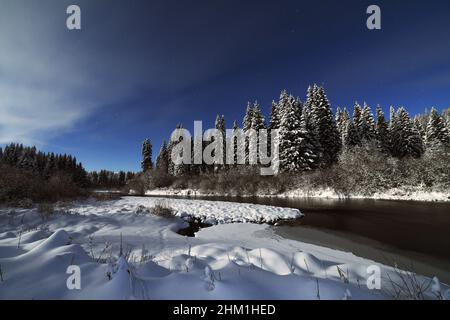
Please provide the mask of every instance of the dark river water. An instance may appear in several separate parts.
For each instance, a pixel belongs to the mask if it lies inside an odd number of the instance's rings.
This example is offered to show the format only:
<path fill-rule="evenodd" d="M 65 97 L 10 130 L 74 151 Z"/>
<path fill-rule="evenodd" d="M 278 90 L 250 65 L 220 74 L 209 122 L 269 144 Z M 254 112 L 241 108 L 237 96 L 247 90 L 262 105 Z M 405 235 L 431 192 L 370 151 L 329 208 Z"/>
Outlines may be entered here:
<path fill-rule="evenodd" d="M 356 199 L 343 200 L 308 198 L 272 198 L 250 197 L 211 197 L 192 197 L 188 199 L 241 202 L 295 208 L 304 213 L 305 217 L 290 225 L 275 227 L 276 232 L 285 238 L 292 239 L 352 252 L 357 255 L 390 265 L 397 264 L 429 276 L 437 275 L 446 282 L 450 284 L 450 203 L 432 203 L 428 202 Z"/>

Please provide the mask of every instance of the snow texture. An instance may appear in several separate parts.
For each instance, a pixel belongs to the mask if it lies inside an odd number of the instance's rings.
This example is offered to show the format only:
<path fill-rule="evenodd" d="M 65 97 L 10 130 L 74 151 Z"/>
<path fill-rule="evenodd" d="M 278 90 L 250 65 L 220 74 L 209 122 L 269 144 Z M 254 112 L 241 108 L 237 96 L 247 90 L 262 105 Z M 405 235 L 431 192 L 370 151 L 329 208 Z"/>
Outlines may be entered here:
<path fill-rule="evenodd" d="M 180 217 L 166 218 L 153 215 L 150 208 L 158 199 L 127 197 L 119 200 L 103 202 L 90 201 L 77 203 L 70 210 L 57 207 L 56 214 L 43 221 L 35 209 L 0 209 L 0 265 L 2 277 L 0 281 L 0 299 L 339 299 L 390 299 L 388 278 L 400 281 L 392 268 L 380 265 L 382 276 L 382 290 L 370 290 L 366 287 L 367 267 L 376 263 L 351 254 L 287 239 L 277 236 L 270 225 L 245 223 L 221 224 L 201 230 L 194 238 L 188 238 L 175 233 L 188 224 Z M 178 211 L 215 219 L 219 222 L 249 219 L 255 220 L 258 214 L 267 219 L 295 217 L 300 213 L 294 210 L 252 205 L 201 201 L 173 200 L 167 202 Z M 78 265 L 81 271 L 81 290 L 69 290 L 66 283 L 70 275 L 66 273 L 69 265 Z M 425 294 L 425 298 L 435 298 L 439 295 L 448 296 L 448 287 L 435 278 L 431 289 Z M 149 206 L 149 212 L 135 213 L 138 206 Z M 419 276 L 420 280 L 431 281 Z"/>

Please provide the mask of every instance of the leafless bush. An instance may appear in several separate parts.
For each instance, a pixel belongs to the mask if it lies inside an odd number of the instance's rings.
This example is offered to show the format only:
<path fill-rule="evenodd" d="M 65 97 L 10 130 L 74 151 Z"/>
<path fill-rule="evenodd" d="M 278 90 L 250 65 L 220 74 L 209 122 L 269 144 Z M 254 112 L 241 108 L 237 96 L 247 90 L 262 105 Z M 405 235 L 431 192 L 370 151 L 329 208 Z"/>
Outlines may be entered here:
<path fill-rule="evenodd" d="M 54 214 L 55 210 L 54 205 L 50 203 L 40 203 L 38 206 L 38 212 L 42 219 L 45 220 L 49 218 L 50 216 Z"/>
<path fill-rule="evenodd" d="M 140 195 L 144 195 L 146 190 L 148 186 L 148 183 L 146 178 L 146 174 L 140 174 L 132 180 L 127 184 L 125 192 L 133 191 L 135 194 Z"/>
<path fill-rule="evenodd" d="M 388 295 L 395 299 L 410 300 L 425 300 L 427 296 L 427 291 L 429 291 L 432 281 L 433 280 L 427 279 L 421 279 L 413 272 L 400 270 L 397 266 L 394 269 L 394 276 L 387 275 L 388 281 L 390 285 L 390 289 L 385 290 Z"/>

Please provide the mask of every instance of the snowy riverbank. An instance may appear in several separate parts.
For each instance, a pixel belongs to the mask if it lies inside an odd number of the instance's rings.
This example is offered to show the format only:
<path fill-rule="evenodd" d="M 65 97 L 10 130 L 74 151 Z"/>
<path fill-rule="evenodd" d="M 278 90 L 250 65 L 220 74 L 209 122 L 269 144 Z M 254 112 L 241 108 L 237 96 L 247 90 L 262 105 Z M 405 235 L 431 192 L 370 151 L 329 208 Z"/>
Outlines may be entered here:
<path fill-rule="evenodd" d="M 269 197 L 292 198 L 313 198 L 336 199 L 364 199 L 387 200 L 415 201 L 432 202 L 450 202 L 450 192 L 436 191 L 425 191 L 419 188 L 408 187 L 391 189 L 383 192 L 376 193 L 370 196 L 358 194 L 353 194 L 346 196 L 338 193 L 331 189 L 319 189 L 309 190 L 299 189 L 291 190 L 278 194 L 258 194 L 257 197 Z M 152 196 L 200 196 L 205 197 L 212 196 L 237 196 L 233 194 L 222 194 L 214 192 L 203 192 L 199 190 L 189 189 L 156 189 L 152 190 L 149 190 L 144 194 Z M 238 195 L 242 197 L 254 197 L 251 195 Z"/>
<path fill-rule="evenodd" d="M 177 230 L 187 225 L 181 217 L 167 219 L 151 214 L 151 206 L 161 199 L 132 197 L 126 197 L 121 199 L 103 202 L 87 201 L 59 211 L 46 220 L 42 220 L 35 209 L 0 209 L 0 264 L 3 280 L 0 284 L 0 299 L 253 299 L 387 299 L 395 297 L 392 282 L 401 283 L 400 274 L 393 269 L 348 253 L 283 238 L 275 234 L 272 227 L 266 224 L 234 223 L 221 224 L 201 230 L 193 239 L 176 234 Z M 219 222 L 228 222 L 248 219 L 262 214 L 267 220 L 277 217 L 293 217 L 299 214 L 298 210 L 242 204 L 168 199 L 168 203 L 179 213 L 183 212 L 208 219 L 213 217 Z M 81 290 L 69 290 L 65 284 L 69 276 L 66 272 L 69 265 L 77 265 L 81 271 Z M 366 285 L 369 267 L 379 266 L 381 273 L 381 290 L 369 290 Z M 440 284 L 436 278 L 431 286 L 423 294 L 425 298 L 435 298 L 438 293 L 446 294 L 448 287 Z M 429 279 L 417 275 L 417 282 L 429 283 Z M 138 210 L 142 206 L 150 208 L 150 212 Z M 121 247 L 124 256 L 118 258 Z"/>

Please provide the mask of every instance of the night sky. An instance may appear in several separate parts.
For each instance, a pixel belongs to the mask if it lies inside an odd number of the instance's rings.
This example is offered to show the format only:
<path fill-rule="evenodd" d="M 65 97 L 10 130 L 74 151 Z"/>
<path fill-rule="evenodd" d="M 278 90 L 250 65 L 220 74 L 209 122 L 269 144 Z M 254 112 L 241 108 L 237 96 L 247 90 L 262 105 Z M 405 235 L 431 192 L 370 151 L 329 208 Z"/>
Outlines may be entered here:
<path fill-rule="evenodd" d="M 194 120 L 204 120 L 204 128 L 213 126 L 216 113 L 224 114 L 229 129 L 234 119 L 242 121 L 247 101 L 258 99 L 267 115 L 271 101 L 277 99 L 281 90 L 285 89 L 304 100 L 308 84 L 323 84 L 333 107 L 344 106 L 352 108 L 355 101 L 366 102 L 373 107 L 379 102 L 387 113 L 389 105 L 404 106 L 414 115 L 434 106 L 441 110 L 450 107 L 450 0 L 406 1 L 319 0 L 314 1 L 200 0 L 150 0 L 146 1 L 80 0 L 0 0 L 0 145 L 11 141 L 37 145 L 41 150 L 74 154 L 88 169 L 139 170 L 141 141 L 148 136 L 153 142 L 155 156 L 162 140 L 166 139 L 179 121 L 190 130 Z M 82 9 L 82 31 L 69 31 L 66 27 L 66 7 L 77 3 Z M 382 12 L 382 30 L 371 31 L 366 28 L 366 8 L 372 4 L 380 5 Z"/>

